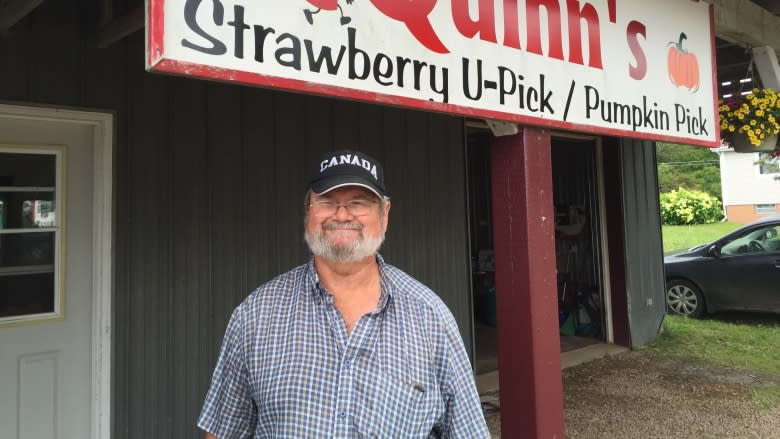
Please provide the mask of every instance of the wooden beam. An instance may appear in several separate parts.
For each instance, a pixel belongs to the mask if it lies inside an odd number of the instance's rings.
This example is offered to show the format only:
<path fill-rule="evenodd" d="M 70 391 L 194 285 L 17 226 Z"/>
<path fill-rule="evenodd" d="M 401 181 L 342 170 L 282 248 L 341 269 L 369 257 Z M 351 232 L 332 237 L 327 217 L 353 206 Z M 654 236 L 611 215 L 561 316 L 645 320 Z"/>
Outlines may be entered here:
<path fill-rule="evenodd" d="M 780 17 L 755 3 L 748 0 L 713 0 L 715 15 L 715 29 L 717 37 L 747 47 L 770 46 L 776 51 L 780 51 Z"/>
<path fill-rule="evenodd" d="M 0 31 L 5 31 L 22 19 L 43 2 L 43 0 L 0 0 Z"/>
<path fill-rule="evenodd" d="M 777 0 L 753 0 L 753 2 L 772 13 L 777 15 L 780 14 L 780 2 L 777 2 Z"/>
<path fill-rule="evenodd" d="M 753 48 L 752 50 L 754 57 L 757 70 L 763 86 L 771 88 L 775 90 L 780 90 L 780 64 L 774 50 L 771 47 L 765 46 Z"/>
<path fill-rule="evenodd" d="M 748 74 L 748 68 L 751 58 L 750 50 L 738 45 L 718 40 L 717 49 L 717 74 L 719 85 L 721 95 L 726 89 L 719 84 L 726 81 L 736 81 L 745 78 Z M 728 90 L 737 89 L 740 85 L 735 82 L 733 85 L 728 87 Z"/>
<path fill-rule="evenodd" d="M 97 45 L 101 48 L 106 48 L 132 34 L 143 29 L 145 25 L 145 6 L 140 6 L 123 16 L 112 20 L 100 29 L 97 36 Z"/>
<path fill-rule="evenodd" d="M 564 437 L 563 397 L 558 316 L 558 299 L 556 278 L 551 148 L 550 131 L 525 126 L 520 133 L 510 136 L 493 138 L 491 142 L 491 182 L 492 186 L 495 264 L 499 359 L 499 378 L 502 438 L 546 439 Z"/>

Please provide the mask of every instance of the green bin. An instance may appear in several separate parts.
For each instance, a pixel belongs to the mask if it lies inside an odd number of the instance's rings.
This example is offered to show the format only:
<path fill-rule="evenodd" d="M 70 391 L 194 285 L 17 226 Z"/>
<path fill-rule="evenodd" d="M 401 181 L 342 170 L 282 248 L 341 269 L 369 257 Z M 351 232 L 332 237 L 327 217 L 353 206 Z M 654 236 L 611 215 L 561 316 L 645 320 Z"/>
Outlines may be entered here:
<path fill-rule="evenodd" d="M 483 321 L 490 326 L 494 327 L 497 325 L 496 306 L 496 291 L 495 287 L 489 287 L 481 290 L 479 295 L 480 299 L 481 316 Z"/>

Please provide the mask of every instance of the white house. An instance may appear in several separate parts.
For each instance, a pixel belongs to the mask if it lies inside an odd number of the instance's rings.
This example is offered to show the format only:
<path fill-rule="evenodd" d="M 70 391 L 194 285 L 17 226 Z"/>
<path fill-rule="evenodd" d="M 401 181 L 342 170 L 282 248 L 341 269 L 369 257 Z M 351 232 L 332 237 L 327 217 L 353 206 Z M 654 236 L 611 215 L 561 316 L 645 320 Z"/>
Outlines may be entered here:
<path fill-rule="evenodd" d="M 736 153 L 730 148 L 721 148 L 717 150 L 720 158 L 721 176 L 723 203 L 726 216 L 729 221 L 746 224 L 767 215 L 780 213 L 780 159 L 776 158 L 768 164 L 758 164 L 759 153 Z"/>

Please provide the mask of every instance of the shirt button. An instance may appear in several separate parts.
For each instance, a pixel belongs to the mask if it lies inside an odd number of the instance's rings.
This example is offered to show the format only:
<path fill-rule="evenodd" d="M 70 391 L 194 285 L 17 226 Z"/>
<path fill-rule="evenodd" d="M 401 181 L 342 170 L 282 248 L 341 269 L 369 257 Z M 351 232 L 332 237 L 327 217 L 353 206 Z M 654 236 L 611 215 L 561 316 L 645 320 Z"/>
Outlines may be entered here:
<path fill-rule="evenodd" d="M 345 418 L 346 416 L 346 412 L 342 412 L 344 411 L 340 412 L 339 411 L 338 416 L 340 418 Z"/>
<path fill-rule="evenodd" d="M 351 362 L 348 360 L 344 362 L 344 366 L 345 368 L 349 368 L 351 366 Z"/>

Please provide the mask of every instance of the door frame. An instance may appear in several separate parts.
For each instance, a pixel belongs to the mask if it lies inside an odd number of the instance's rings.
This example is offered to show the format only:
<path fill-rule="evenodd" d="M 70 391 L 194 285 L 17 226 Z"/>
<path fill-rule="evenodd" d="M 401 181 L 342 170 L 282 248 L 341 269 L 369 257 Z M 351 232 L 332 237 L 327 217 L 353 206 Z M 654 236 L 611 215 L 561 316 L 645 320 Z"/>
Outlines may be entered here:
<path fill-rule="evenodd" d="M 108 439 L 110 435 L 111 417 L 112 310 L 113 254 L 112 246 L 113 238 L 113 161 L 114 139 L 114 112 L 88 111 L 57 107 L 43 107 L 20 105 L 0 102 L 0 118 L 14 120 L 27 120 L 59 122 L 92 127 L 94 131 L 93 140 L 93 204 L 92 309 L 92 352 L 91 424 L 91 439 Z"/>
<path fill-rule="evenodd" d="M 612 293 L 609 253 L 609 234 L 607 228 L 607 208 L 605 174 L 603 159 L 604 155 L 603 136 L 598 136 L 558 131 L 552 131 L 551 135 L 553 139 L 558 138 L 589 141 L 593 144 L 595 166 L 594 173 L 595 177 L 596 195 L 598 202 L 598 208 L 596 214 L 598 221 L 599 246 L 597 250 L 600 254 L 599 261 L 601 275 L 598 280 L 601 284 L 604 332 L 604 343 L 615 344 L 614 335 Z"/>

